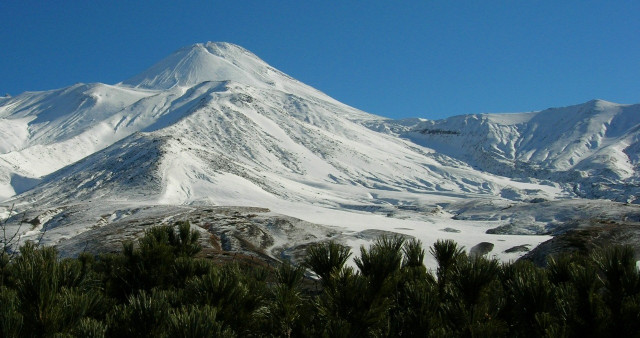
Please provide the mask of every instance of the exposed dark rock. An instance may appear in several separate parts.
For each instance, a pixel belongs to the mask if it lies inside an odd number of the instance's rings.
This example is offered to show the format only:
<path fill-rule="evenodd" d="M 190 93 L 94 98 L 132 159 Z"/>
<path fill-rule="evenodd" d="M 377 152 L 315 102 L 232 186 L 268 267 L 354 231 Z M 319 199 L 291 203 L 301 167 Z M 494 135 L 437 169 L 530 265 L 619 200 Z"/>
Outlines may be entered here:
<path fill-rule="evenodd" d="M 525 252 L 529 252 L 530 250 L 528 247 L 528 245 L 518 245 L 520 246 L 515 246 L 504 251 L 506 253 Z"/>
<path fill-rule="evenodd" d="M 528 235 L 539 234 L 535 230 L 531 230 L 530 227 L 526 227 L 516 224 L 510 223 L 508 224 L 502 225 L 495 228 L 490 229 L 486 230 L 485 234 L 491 234 L 506 235 L 504 234 L 513 235 Z"/>
<path fill-rule="evenodd" d="M 640 258 L 640 223 L 636 222 L 630 223 L 623 223 L 591 221 L 589 226 L 585 226 L 570 230 L 551 239 L 541 244 L 519 259 L 529 260 L 540 266 L 546 266 L 548 257 L 568 253 L 589 254 L 594 250 L 602 247 L 614 245 L 630 245 L 635 251 L 636 257 Z"/>
<path fill-rule="evenodd" d="M 473 257 L 486 255 L 487 254 L 493 250 L 494 246 L 494 244 L 489 242 L 482 242 L 472 247 L 469 252 L 469 255 Z"/>
<path fill-rule="evenodd" d="M 424 135 L 460 135 L 460 131 L 453 130 L 437 129 L 422 129 L 424 130 L 419 130 L 418 132 Z"/>

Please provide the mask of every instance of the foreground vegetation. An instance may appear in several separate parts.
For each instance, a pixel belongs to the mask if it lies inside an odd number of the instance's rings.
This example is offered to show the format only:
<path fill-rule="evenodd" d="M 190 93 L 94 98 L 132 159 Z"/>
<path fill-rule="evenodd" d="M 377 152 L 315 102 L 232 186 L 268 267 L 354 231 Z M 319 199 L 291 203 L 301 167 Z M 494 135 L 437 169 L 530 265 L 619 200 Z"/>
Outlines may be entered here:
<path fill-rule="evenodd" d="M 26 244 L 15 257 L 3 252 L 0 261 L 0 335 L 7 337 L 228 337 L 243 336 L 304 337 L 422 337 L 426 336 L 443 337 L 619 337 L 640 336 L 640 278 L 631 249 L 626 247 L 605 248 L 588 256 L 564 256 L 550 261 L 548 268 L 537 267 L 527 261 L 507 265 L 485 257 L 470 257 L 453 241 L 438 241 L 429 250 L 438 263 L 436 272 L 428 271 L 423 264 L 425 253 L 420 242 L 399 237 L 381 237 L 369 248 L 362 248 L 353 268 L 344 265 L 352 255 L 349 249 L 334 242 L 309 247 L 304 265 L 294 266 L 286 263 L 270 268 L 229 263 L 221 265 L 206 259 L 193 258 L 200 249 L 196 232 L 190 230 L 188 222 L 181 222 L 174 227 L 162 226 L 152 228 L 136 243 L 125 243 L 122 252 L 95 257 L 85 254 L 73 259 L 59 259 L 54 248 Z M 310 272 L 317 276 L 317 281 L 304 276 Z"/>

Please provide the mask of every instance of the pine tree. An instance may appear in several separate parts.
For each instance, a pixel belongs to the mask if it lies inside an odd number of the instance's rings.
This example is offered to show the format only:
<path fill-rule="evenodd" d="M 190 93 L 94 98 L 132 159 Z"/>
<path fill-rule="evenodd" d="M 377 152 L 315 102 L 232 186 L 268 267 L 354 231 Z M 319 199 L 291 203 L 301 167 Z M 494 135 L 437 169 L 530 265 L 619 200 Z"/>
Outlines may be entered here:
<path fill-rule="evenodd" d="M 402 265 L 404 237 L 396 236 L 392 237 L 382 236 L 376 240 L 372 246 L 367 250 L 363 245 L 360 249 L 360 256 L 354 260 L 362 275 L 368 278 L 373 292 L 378 292 L 385 286 L 384 284 L 392 278 L 397 276 Z M 395 283 L 391 280 L 391 284 Z"/>
<path fill-rule="evenodd" d="M 439 293 L 442 297 L 445 293 L 445 289 L 450 280 L 450 275 L 460 261 L 466 257 L 464 250 L 464 248 L 460 247 L 452 240 L 437 240 L 430 249 L 430 252 L 436 260 L 438 266 L 436 272 Z"/>
<path fill-rule="evenodd" d="M 324 283 L 328 283 L 331 279 L 331 275 L 341 270 L 351 255 L 350 248 L 331 241 L 327 243 L 316 244 L 309 247 L 306 252 L 306 256 L 304 263 L 307 267 L 321 278 Z"/>
<path fill-rule="evenodd" d="M 22 314 L 19 311 L 20 305 L 20 301 L 15 291 L 4 286 L 0 286 L 0 337 L 16 337 L 21 336 L 22 328 L 24 323 Z"/>
<path fill-rule="evenodd" d="M 604 290 L 603 297 L 611 312 L 610 330 L 614 335 L 623 336 L 640 333 L 640 323 L 633 320 L 639 317 L 640 309 L 640 273 L 636 266 L 635 254 L 632 248 L 627 246 L 615 246 L 598 250 L 593 253 L 592 258 L 600 273 L 604 280 Z"/>
<path fill-rule="evenodd" d="M 192 306 L 186 306 L 176 310 L 173 310 L 168 320 L 168 326 L 165 337 L 186 338 L 215 337 L 217 338 L 236 337 L 230 329 L 224 327 L 217 319 L 217 309 L 206 305 L 201 307 L 190 305 Z"/>
<path fill-rule="evenodd" d="M 270 302 L 267 308 L 267 312 L 271 328 L 278 336 L 291 337 L 294 329 L 297 325 L 302 313 L 302 308 L 304 304 L 304 299 L 300 290 L 300 286 L 304 276 L 304 268 L 299 266 L 297 268 L 287 261 L 280 265 L 276 271 L 277 284 L 271 290 L 271 297 Z"/>

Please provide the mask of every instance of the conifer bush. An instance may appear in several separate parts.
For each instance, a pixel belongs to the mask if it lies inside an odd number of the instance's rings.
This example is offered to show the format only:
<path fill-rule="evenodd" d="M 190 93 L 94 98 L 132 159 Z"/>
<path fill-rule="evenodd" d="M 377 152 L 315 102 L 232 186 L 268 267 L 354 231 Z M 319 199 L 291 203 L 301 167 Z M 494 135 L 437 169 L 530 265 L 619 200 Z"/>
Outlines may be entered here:
<path fill-rule="evenodd" d="M 324 283 L 330 282 L 332 274 L 340 271 L 351 255 L 350 248 L 349 248 L 332 241 L 327 243 L 313 245 L 307 249 L 306 256 L 304 264 L 322 279 Z"/>
<path fill-rule="evenodd" d="M 304 314 L 303 306 L 306 300 L 303 295 L 300 287 L 304 277 L 304 268 L 301 266 L 294 266 L 288 262 L 284 262 L 275 270 L 276 284 L 271 288 L 265 314 L 268 319 L 267 321 L 270 327 L 272 332 L 276 332 L 285 337 L 291 337 L 295 329 L 301 329 L 295 325 Z"/>
<path fill-rule="evenodd" d="M 97 338 L 101 338 L 106 337 L 107 328 L 106 324 L 101 321 L 91 318 L 83 318 L 73 330 L 70 336 L 76 337 Z"/>
<path fill-rule="evenodd" d="M 0 336 L 5 337 L 19 337 L 22 331 L 23 321 L 23 317 L 19 310 L 20 302 L 16 291 L 5 287 L 6 286 L 0 286 Z"/>
<path fill-rule="evenodd" d="M 164 335 L 165 337 L 180 338 L 211 337 L 230 338 L 235 336 L 230 329 L 225 329 L 217 319 L 217 309 L 206 305 L 201 307 L 190 305 L 173 310 L 169 317 L 167 330 Z"/>
<path fill-rule="evenodd" d="M 23 325 L 22 333 L 27 336 L 35 336 L 52 335 L 58 333 L 68 333 L 84 317 L 90 315 L 100 315 L 103 302 L 99 290 L 99 282 L 91 271 L 83 270 L 81 261 L 76 259 L 69 259 L 59 260 L 55 249 L 51 247 L 39 248 L 33 243 L 26 243 L 20 250 L 20 255 L 16 257 L 10 266 L 8 284 L 15 291 L 19 301 L 17 311 L 22 315 L 23 321 L 30 325 Z"/>
<path fill-rule="evenodd" d="M 4 285 L 6 280 L 9 273 L 8 268 L 10 260 L 10 255 L 5 252 L 0 252 L 0 287 Z"/>
<path fill-rule="evenodd" d="M 143 290 L 138 293 L 129 297 L 127 303 L 115 306 L 107 318 L 108 332 L 110 336 L 119 337 L 158 337 L 164 334 L 168 323 L 170 306 L 168 301 L 166 295 L 158 292 L 149 293 Z"/>
<path fill-rule="evenodd" d="M 360 249 L 360 257 L 355 258 L 355 264 L 359 269 L 361 274 L 367 278 L 373 291 L 377 292 L 384 286 L 385 282 L 393 283 L 390 279 L 396 277 L 402 265 L 404 239 L 398 236 L 392 237 L 382 236 L 376 240 L 372 246 L 367 250 L 363 245 Z"/>
<path fill-rule="evenodd" d="M 460 260 L 465 259 L 466 255 L 463 248 L 458 246 L 453 240 L 437 240 L 430 249 L 430 252 L 436 260 L 438 265 L 436 273 L 438 284 L 439 292 L 441 296 L 444 296 L 446 290 L 445 289 L 449 282 L 451 273 Z"/>

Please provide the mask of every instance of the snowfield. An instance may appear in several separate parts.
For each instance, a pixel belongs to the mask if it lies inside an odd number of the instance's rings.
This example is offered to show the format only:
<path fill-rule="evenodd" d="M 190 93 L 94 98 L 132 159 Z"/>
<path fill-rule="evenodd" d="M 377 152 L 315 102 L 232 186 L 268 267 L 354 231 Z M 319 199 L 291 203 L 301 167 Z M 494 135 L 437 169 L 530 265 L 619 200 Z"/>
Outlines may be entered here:
<path fill-rule="evenodd" d="M 493 244 L 489 255 L 511 261 L 581 219 L 636 220 L 640 214 L 637 204 L 640 150 L 640 105 L 623 105 L 597 100 L 579 105 L 530 113 L 470 115 L 435 121 L 421 119 L 391 120 L 351 108 L 271 67 L 249 51 L 229 43 L 207 43 L 184 47 L 140 74 L 115 85 L 83 84 L 45 92 L 30 92 L 0 100 L 0 200 L 4 200 L 0 216 L 14 215 L 7 223 L 10 230 L 21 234 L 20 241 L 36 240 L 57 246 L 66 256 L 98 248 L 113 250 L 123 239 L 137 236 L 147 226 L 187 219 L 217 237 L 251 236 L 239 230 L 242 223 L 265 235 L 256 247 L 274 259 L 293 258 L 292 252 L 312 242 L 333 239 L 357 247 L 384 233 L 419 237 L 427 247 L 440 238 L 452 238 L 469 249 L 483 242 Z M 111 238 L 111 246 L 100 245 L 100 237 Z M 268 224 L 289 224 L 289 231 Z M 245 207 L 264 208 L 253 215 Z M 236 218 L 226 215 L 235 212 L 244 216 Z M 229 250 L 245 250 L 230 244 Z"/>

